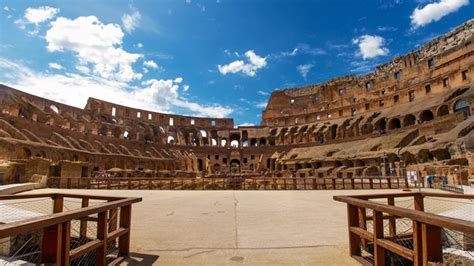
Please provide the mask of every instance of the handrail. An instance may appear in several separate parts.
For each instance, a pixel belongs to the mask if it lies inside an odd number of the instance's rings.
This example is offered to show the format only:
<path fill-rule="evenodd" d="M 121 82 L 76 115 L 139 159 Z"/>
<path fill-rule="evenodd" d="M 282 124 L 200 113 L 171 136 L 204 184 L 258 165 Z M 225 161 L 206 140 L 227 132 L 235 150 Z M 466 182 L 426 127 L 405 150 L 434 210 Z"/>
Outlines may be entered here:
<path fill-rule="evenodd" d="M 337 201 L 343 202 L 354 206 L 371 209 L 382 212 L 401 217 L 405 217 L 420 222 L 434 225 L 436 226 L 448 228 L 454 230 L 466 232 L 474 234 L 474 222 L 443 216 L 437 214 L 403 208 L 395 206 L 381 204 L 376 202 L 355 198 L 358 196 L 334 196 L 333 199 Z M 440 193 L 424 193 L 425 196 L 440 197 L 446 196 Z M 398 194 L 387 194 L 389 197 L 395 196 Z M 423 196 L 423 193 L 415 193 L 415 195 Z M 473 196 L 468 198 L 474 198 Z M 454 195 L 458 196 L 462 195 Z"/>
<path fill-rule="evenodd" d="M 140 198 L 123 198 L 125 199 L 116 200 L 95 206 L 91 206 L 73 210 L 55 213 L 26 220 L 9 223 L 0 225 L 0 239 L 13 234 L 19 234 L 38 229 L 43 228 L 57 224 L 75 219 L 83 218 L 92 214 L 98 213 L 109 210 L 137 203 L 143 200 Z M 69 195 L 65 194 L 53 194 L 56 195 L 60 195 L 66 197 Z M 91 196 L 85 195 L 83 197 L 89 197 Z"/>

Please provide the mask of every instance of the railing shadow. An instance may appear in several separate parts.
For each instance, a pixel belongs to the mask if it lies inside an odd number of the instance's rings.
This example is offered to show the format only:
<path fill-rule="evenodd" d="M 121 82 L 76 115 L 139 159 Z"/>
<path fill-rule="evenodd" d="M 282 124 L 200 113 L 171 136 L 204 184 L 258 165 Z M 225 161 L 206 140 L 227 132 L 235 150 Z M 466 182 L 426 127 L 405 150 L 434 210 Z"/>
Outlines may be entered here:
<path fill-rule="evenodd" d="M 125 257 L 117 264 L 122 265 L 143 265 L 145 266 L 150 265 L 154 265 L 157 261 L 159 259 L 159 255 L 146 254 L 134 252 L 130 252 L 128 257 Z"/>

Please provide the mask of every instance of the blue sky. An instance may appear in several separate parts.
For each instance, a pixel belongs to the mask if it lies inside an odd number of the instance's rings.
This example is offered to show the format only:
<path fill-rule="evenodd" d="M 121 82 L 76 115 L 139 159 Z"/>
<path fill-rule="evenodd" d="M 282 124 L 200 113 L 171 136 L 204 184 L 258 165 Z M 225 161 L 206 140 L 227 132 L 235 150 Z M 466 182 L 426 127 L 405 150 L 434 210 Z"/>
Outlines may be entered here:
<path fill-rule="evenodd" d="M 373 70 L 376 65 L 411 50 L 473 17 L 474 9 L 469 0 L 383 0 L 365 1 L 339 0 L 329 1 L 251 0 L 233 1 L 229 0 L 121 1 L 18 1 L 2 0 L 0 14 L 0 82 L 28 92 L 79 107 L 84 107 L 87 97 L 91 96 L 125 105 L 157 111 L 199 116 L 234 117 L 236 125 L 259 124 L 268 98 L 272 90 L 322 82 L 334 77 L 354 73 L 359 75 Z"/>

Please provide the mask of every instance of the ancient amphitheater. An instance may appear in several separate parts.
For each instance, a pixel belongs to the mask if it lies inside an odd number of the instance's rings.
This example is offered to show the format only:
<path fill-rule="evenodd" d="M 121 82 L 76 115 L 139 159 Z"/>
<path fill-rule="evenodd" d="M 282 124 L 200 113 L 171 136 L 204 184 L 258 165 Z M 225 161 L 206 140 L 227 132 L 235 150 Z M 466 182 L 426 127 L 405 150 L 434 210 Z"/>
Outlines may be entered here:
<path fill-rule="evenodd" d="M 119 254 L 130 254 L 130 204 L 140 201 L 135 196 L 144 197 L 133 217 L 132 252 L 150 254 L 152 261 L 182 264 L 207 264 L 239 263 L 264 264 L 324 263 L 344 264 L 356 262 L 345 255 L 348 247 L 353 258 L 362 258 L 368 239 L 373 239 L 374 248 L 365 250 L 377 265 L 383 262 L 382 248 L 416 263 L 450 259 L 439 255 L 440 247 L 423 249 L 425 244 L 442 239 L 438 229 L 442 227 L 463 232 L 464 239 L 472 239 L 474 229 L 472 220 L 444 220 L 401 210 L 371 205 L 370 196 L 335 198 L 348 204 L 347 212 L 343 204 L 332 201 L 332 195 L 387 193 L 416 186 L 442 188 L 455 190 L 474 181 L 474 81 L 474 20 L 470 21 L 425 44 L 418 49 L 378 66 L 375 71 L 362 76 L 351 75 L 335 78 L 324 83 L 273 91 L 259 126 L 235 127 L 233 119 L 191 117 L 130 108 L 92 97 L 82 109 L 32 95 L 0 84 L 0 184 L 41 182 L 51 189 L 46 191 L 57 220 L 43 226 L 56 226 L 56 234 L 44 233 L 51 239 L 65 239 L 58 231 L 67 230 L 77 222 L 78 234 L 85 239 L 80 247 L 70 247 L 70 256 L 54 257 L 61 244 L 57 240 L 48 257 L 42 254 L 42 262 L 69 262 L 97 249 L 96 258 L 108 254 L 104 244 L 118 238 Z M 437 194 L 405 192 L 414 197 L 415 210 L 421 211 L 436 207 Z M 285 236 L 279 234 L 280 227 L 272 228 L 272 222 L 259 217 L 261 225 L 252 218 L 285 211 L 291 216 L 277 221 L 287 225 Z M 402 217 L 413 220 L 411 245 L 405 245 L 395 226 L 403 227 Z M 0 240 L 15 232 L 14 224 L 22 234 L 29 230 L 18 223 L 0 225 Z M 240 227 L 224 213 L 236 211 L 237 202 L 245 205 Z M 82 203 L 77 210 L 90 210 L 81 216 L 59 216 L 60 212 L 72 209 L 68 204 Z M 203 216 L 203 212 L 213 216 L 213 223 L 235 224 L 228 228 L 213 228 Z M 409 207 L 394 194 L 387 194 L 388 205 Z M 87 224 L 96 224 L 97 240 L 88 241 Z M 24 215 L 34 217 L 28 228 L 38 228 L 37 207 Z M 312 229 L 308 224 L 326 224 L 316 232 L 321 237 L 304 234 Z M 18 196 L 4 196 L 4 200 L 20 201 L 34 196 L 22 194 Z M 380 238 L 385 223 L 394 242 Z M 177 207 L 185 208 L 186 216 L 172 220 Z M 89 207 L 89 201 L 109 201 L 104 207 Z M 153 224 L 168 228 L 152 236 Z M 105 214 L 116 214 L 120 207 L 120 223 Z M 105 220 L 116 222 L 106 230 L 101 225 Z M 348 215 L 350 245 L 347 245 L 346 215 Z M 119 192 L 128 200 L 116 198 L 117 189 L 128 189 Z M 235 194 L 234 190 L 291 190 L 287 191 L 241 191 Z M 64 187 L 81 195 L 67 196 Z M 201 225 L 203 236 L 190 229 Z M 184 192 L 166 190 L 225 190 Z M 367 222 L 374 224 L 373 230 L 365 231 Z M 148 216 L 156 211 L 160 221 Z M 285 258 L 269 260 L 279 253 Z M 166 201 L 168 206 L 152 207 Z M 375 212 L 366 217 L 366 208 Z M 418 200 L 425 197 L 425 208 Z M 341 189 L 379 189 L 358 191 Z M 274 198 L 278 207 L 267 201 Z M 463 249 L 472 250 L 472 242 Z M 448 193 L 455 200 L 465 200 Z M 281 240 L 296 237 L 294 242 Z M 206 238 L 205 245 L 196 240 Z M 196 247 L 185 246 L 187 240 Z M 81 201 L 66 200 L 68 196 Z M 334 232 L 329 226 L 334 222 Z"/>

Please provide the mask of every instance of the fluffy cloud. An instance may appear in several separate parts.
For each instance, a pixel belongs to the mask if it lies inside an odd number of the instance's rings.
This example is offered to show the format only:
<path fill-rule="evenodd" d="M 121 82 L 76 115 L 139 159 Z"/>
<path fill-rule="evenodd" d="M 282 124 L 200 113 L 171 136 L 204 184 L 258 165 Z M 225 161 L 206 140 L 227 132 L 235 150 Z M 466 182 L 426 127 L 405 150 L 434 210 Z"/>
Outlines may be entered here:
<path fill-rule="evenodd" d="M 45 38 L 48 44 L 47 49 L 51 52 L 57 52 L 69 50 L 75 52 L 79 60 L 79 64 L 83 66 L 91 64 L 93 68 L 93 72 L 104 78 L 125 82 L 142 78 L 142 74 L 134 72 L 132 66 L 143 55 L 125 52 L 121 47 L 124 34 L 119 25 L 113 24 L 103 24 L 94 16 L 80 17 L 73 20 L 67 18 L 61 17 L 52 22 L 51 27 L 46 33 Z"/>
<path fill-rule="evenodd" d="M 59 70 L 63 68 L 60 64 L 56 63 L 50 63 L 48 64 L 49 68 L 50 68 L 54 69 Z"/>
<path fill-rule="evenodd" d="M 313 64 L 302 64 L 304 65 L 299 65 L 296 67 L 298 71 L 301 75 L 305 79 L 310 71 L 314 66 Z"/>
<path fill-rule="evenodd" d="M 188 85 L 183 85 L 183 91 L 186 92 L 189 90 L 190 86 Z"/>
<path fill-rule="evenodd" d="M 258 108 L 266 108 L 267 104 L 267 102 L 262 102 L 260 103 L 259 103 L 255 106 Z"/>
<path fill-rule="evenodd" d="M 389 49 L 384 47 L 385 41 L 383 37 L 374 35 L 364 35 L 360 37 L 353 40 L 353 44 L 355 44 L 359 46 L 359 50 L 358 54 L 365 60 L 366 59 L 374 58 L 374 57 L 387 55 L 389 53 Z"/>
<path fill-rule="evenodd" d="M 421 8 L 415 8 L 415 9 L 410 17 L 412 26 L 415 29 L 419 27 L 424 26 L 435 21 L 439 21 L 443 17 L 460 9 L 461 7 L 469 4 L 469 0 L 441 0 L 434 3 L 430 3 L 425 6 Z"/>
<path fill-rule="evenodd" d="M 125 30 L 130 34 L 133 31 L 139 26 L 141 18 L 141 13 L 140 15 L 139 11 L 135 10 L 130 14 L 124 14 L 122 17 L 122 25 L 123 25 Z"/>
<path fill-rule="evenodd" d="M 148 68 L 157 69 L 158 67 L 157 63 L 152 60 L 147 60 L 149 61 L 144 61 L 143 65 Z"/>
<path fill-rule="evenodd" d="M 258 93 L 258 94 L 263 96 L 267 96 L 271 94 L 270 93 L 265 91 L 260 90 L 256 92 Z"/>
<path fill-rule="evenodd" d="M 22 63 L 17 63 L 6 59 L 0 58 L 0 79 L 7 85 L 27 92 L 36 95 L 81 108 L 85 106 L 88 98 L 92 97 L 109 101 L 118 104 L 163 112 L 171 112 L 177 109 L 183 109 L 191 112 L 195 115 L 201 116 L 222 117 L 228 116 L 233 112 L 233 108 L 217 105 L 205 106 L 188 100 L 179 95 L 178 91 L 180 82 L 182 82 L 182 78 L 164 80 L 152 79 L 144 81 L 140 87 L 132 86 L 128 83 L 111 80 L 91 75 L 84 76 L 79 74 L 52 74 L 36 72 L 27 67 Z"/>
<path fill-rule="evenodd" d="M 41 6 L 43 7 L 33 8 L 27 8 L 25 11 L 24 18 L 28 24 L 29 23 L 30 23 L 38 25 L 38 24 L 51 19 L 58 13 L 59 13 L 60 9 L 47 6 Z"/>
<path fill-rule="evenodd" d="M 225 75 L 229 73 L 233 73 L 234 74 L 240 72 L 252 77 L 256 75 L 257 70 L 265 67 L 267 64 L 266 58 L 258 55 L 252 50 L 250 50 L 245 53 L 248 62 L 247 63 L 242 60 L 237 60 L 230 63 L 226 65 L 218 65 L 218 69 L 221 74 Z"/>

